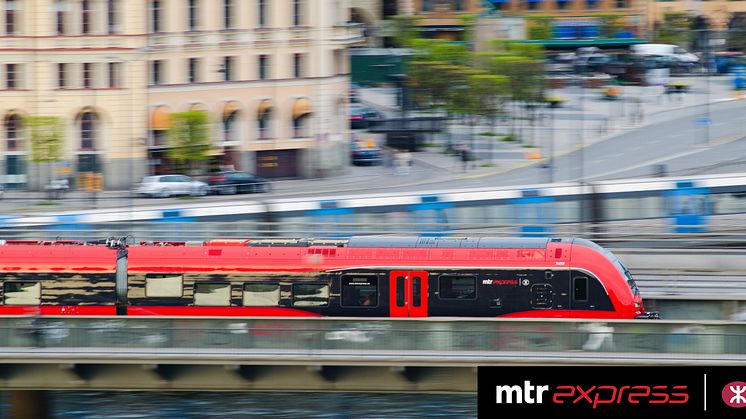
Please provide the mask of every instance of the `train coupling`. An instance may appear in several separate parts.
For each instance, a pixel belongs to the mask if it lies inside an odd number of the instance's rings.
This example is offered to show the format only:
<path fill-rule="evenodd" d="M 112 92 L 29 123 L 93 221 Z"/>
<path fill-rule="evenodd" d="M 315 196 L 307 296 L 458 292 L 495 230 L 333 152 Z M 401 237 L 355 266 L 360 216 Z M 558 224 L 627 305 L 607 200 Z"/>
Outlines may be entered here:
<path fill-rule="evenodd" d="M 645 313 L 641 315 L 635 316 L 635 319 L 652 319 L 657 320 L 661 318 L 659 313 L 658 311 L 654 311 L 652 312 L 645 312 Z"/>

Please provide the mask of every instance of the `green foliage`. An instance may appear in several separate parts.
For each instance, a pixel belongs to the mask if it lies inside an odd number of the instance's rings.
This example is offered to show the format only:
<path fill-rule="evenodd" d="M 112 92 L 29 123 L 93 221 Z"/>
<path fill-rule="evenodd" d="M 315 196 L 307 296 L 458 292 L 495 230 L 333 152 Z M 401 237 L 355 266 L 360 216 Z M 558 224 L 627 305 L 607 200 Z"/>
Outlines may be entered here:
<path fill-rule="evenodd" d="M 449 64 L 462 66 L 467 64 L 469 60 L 469 51 L 464 45 L 441 42 L 441 43 L 433 45 L 432 56 L 433 60 L 449 63 Z"/>
<path fill-rule="evenodd" d="M 411 48 L 414 41 L 418 38 L 419 32 L 416 25 L 418 19 L 413 16 L 394 16 L 389 19 L 392 22 L 391 27 L 394 34 L 393 38 L 394 44 L 398 47 L 407 48 Z"/>
<path fill-rule="evenodd" d="M 678 11 L 674 12 L 668 12 L 664 13 L 664 18 L 663 22 L 656 22 L 655 35 L 655 42 L 670 44 L 674 44 L 682 46 L 686 46 L 691 39 L 691 34 L 690 29 L 692 21 L 692 16 L 687 12 Z"/>
<path fill-rule="evenodd" d="M 471 97 L 472 113 L 490 118 L 494 118 L 497 114 L 501 112 L 507 95 L 509 90 L 509 78 L 505 76 L 485 74 L 476 74 L 468 77 L 469 93 Z"/>
<path fill-rule="evenodd" d="M 463 29 L 457 36 L 457 40 L 463 42 L 469 42 L 473 41 L 474 37 L 474 33 L 476 20 L 478 16 L 474 14 L 470 14 L 461 16 L 458 18 L 462 21 Z"/>
<path fill-rule="evenodd" d="M 64 141 L 64 123 L 62 118 L 53 116 L 31 116 L 24 118 L 24 125 L 29 129 L 31 154 L 31 159 L 35 162 L 58 162 L 61 158 L 61 153 Z"/>
<path fill-rule="evenodd" d="M 512 41 L 507 44 L 507 48 L 508 52 L 514 55 L 523 57 L 527 57 L 536 60 L 545 60 L 545 51 L 543 46 L 538 44 L 528 44 Z"/>
<path fill-rule="evenodd" d="M 173 125 L 169 131 L 169 137 L 170 147 L 167 153 L 171 159 L 181 162 L 187 162 L 205 160 L 209 158 L 206 153 L 210 148 L 210 141 L 208 133 L 208 117 L 206 112 L 202 111 L 190 111 L 186 112 L 176 113 L 171 114 Z"/>
<path fill-rule="evenodd" d="M 492 59 L 492 65 L 491 74 L 506 75 L 510 81 L 509 84 L 510 92 L 512 99 L 517 101 L 532 102 L 540 101 L 543 95 L 543 88 L 545 80 L 544 62 L 527 57 L 515 56 L 505 56 Z"/>
<path fill-rule="evenodd" d="M 528 39 L 533 40 L 541 40 L 552 39 L 552 26 L 551 24 L 555 17 L 550 15 L 534 15 L 527 18 L 526 22 L 528 30 Z"/>

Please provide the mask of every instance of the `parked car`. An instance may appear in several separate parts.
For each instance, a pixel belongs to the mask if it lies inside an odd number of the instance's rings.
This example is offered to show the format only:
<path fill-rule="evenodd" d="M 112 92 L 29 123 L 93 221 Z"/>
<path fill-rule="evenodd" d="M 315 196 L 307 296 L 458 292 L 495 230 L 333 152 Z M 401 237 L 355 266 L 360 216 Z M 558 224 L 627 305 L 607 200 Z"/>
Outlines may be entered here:
<path fill-rule="evenodd" d="M 359 141 L 353 141 L 351 147 L 351 159 L 353 165 L 379 165 L 383 162 L 383 158 L 385 153 L 384 150 L 377 146 L 373 140 L 363 140 Z"/>
<path fill-rule="evenodd" d="M 593 53 L 595 54 L 583 55 L 576 58 L 574 68 L 576 73 L 582 74 L 587 73 L 602 72 L 607 64 L 612 60 L 610 55 L 599 53 Z"/>
<path fill-rule="evenodd" d="M 212 192 L 220 194 L 252 193 L 267 192 L 271 191 L 271 184 L 269 180 L 247 172 L 239 171 L 223 171 L 208 178 L 208 183 Z"/>
<path fill-rule="evenodd" d="M 207 195 L 209 191 L 209 187 L 206 183 L 192 179 L 191 177 L 183 175 L 160 175 L 156 176 L 146 176 L 134 191 L 139 195 L 167 198 L 171 196 L 180 195 L 202 196 Z"/>
<path fill-rule="evenodd" d="M 570 74 L 574 72 L 574 63 L 577 58 L 576 53 L 562 53 L 554 55 L 547 56 L 545 64 L 546 72 L 550 74 Z"/>
<path fill-rule="evenodd" d="M 376 124 L 382 119 L 383 115 L 376 110 L 360 105 L 350 105 L 350 112 L 349 116 L 351 129 L 363 129 L 368 128 Z"/>

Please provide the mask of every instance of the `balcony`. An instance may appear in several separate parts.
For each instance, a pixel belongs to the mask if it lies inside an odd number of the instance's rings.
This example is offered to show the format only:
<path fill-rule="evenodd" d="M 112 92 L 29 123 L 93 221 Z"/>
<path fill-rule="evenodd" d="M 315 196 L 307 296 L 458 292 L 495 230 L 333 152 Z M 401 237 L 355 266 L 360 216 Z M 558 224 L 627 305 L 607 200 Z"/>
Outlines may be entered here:
<path fill-rule="evenodd" d="M 353 45 L 365 43 L 365 37 L 364 33 L 365 25 L 361 23 L 346 22 L 342 22 L 334 25 L 331 29 L 330 37 L 329 41 L 330 41 L 338 45 Z"/>

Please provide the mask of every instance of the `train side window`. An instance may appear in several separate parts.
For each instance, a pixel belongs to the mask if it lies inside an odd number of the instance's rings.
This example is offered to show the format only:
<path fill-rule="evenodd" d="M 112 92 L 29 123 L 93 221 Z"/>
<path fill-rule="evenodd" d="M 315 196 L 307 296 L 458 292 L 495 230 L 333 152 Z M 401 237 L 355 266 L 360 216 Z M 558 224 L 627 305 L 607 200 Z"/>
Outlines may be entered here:
<path fill-rule="evenodd" d="M 4 304 L 9 305 L 40 305 L 41 301 L 41 282 L 4 282 Z"/>
<path fill-rule="evenodd" d="M 587 277 L 573 277 L 573 300 L 579 302 L 588 301 L 589 289 L 589 283 Z"/>
<path fill-rule="evenodd" d="M 476 298 L 476 277 L 470 276 L 450 276 L 444 275 L 439 277 L 439 296 L 443 299 L 472 299 Z"/>
<path fill-rule="evenodd" d="M 396 303 L 397 307 L 403 307 L 405 303 L 405 277 L 401 276 L 396 276 Z"/>
<path fill-rule="evenodd" d="M 194 304 L 202 306 L 230 306 L 230 284 L 226 283 L 199 283 L 195 284 L 194 297 Z"/>
<path fill-rule="evenodd" d="M 325 284 L 293 284 L 293 306 L 328 306 L 329 294 L 329 285 Z"/>
<path fill-rule="evenodd" d="M 378 278 L 371 276 L 355 276 L 347 275 L 342 277 L 342 306 L 350 306 L 354 307 L 361 306 L 368 306 L 373 307 L 378 306 Z"/>
<path fill-rule="evenodd" d="M 278 283 L 248 283 L 244 285 L 243 296 L 243 306 L 278 306 L 280 299 L 280 287 Z"/>
<path fill-rule="evenodd" d="M 145 282 L 145 297 L 183 297 L 183 275 L 146 275 Z"/>

